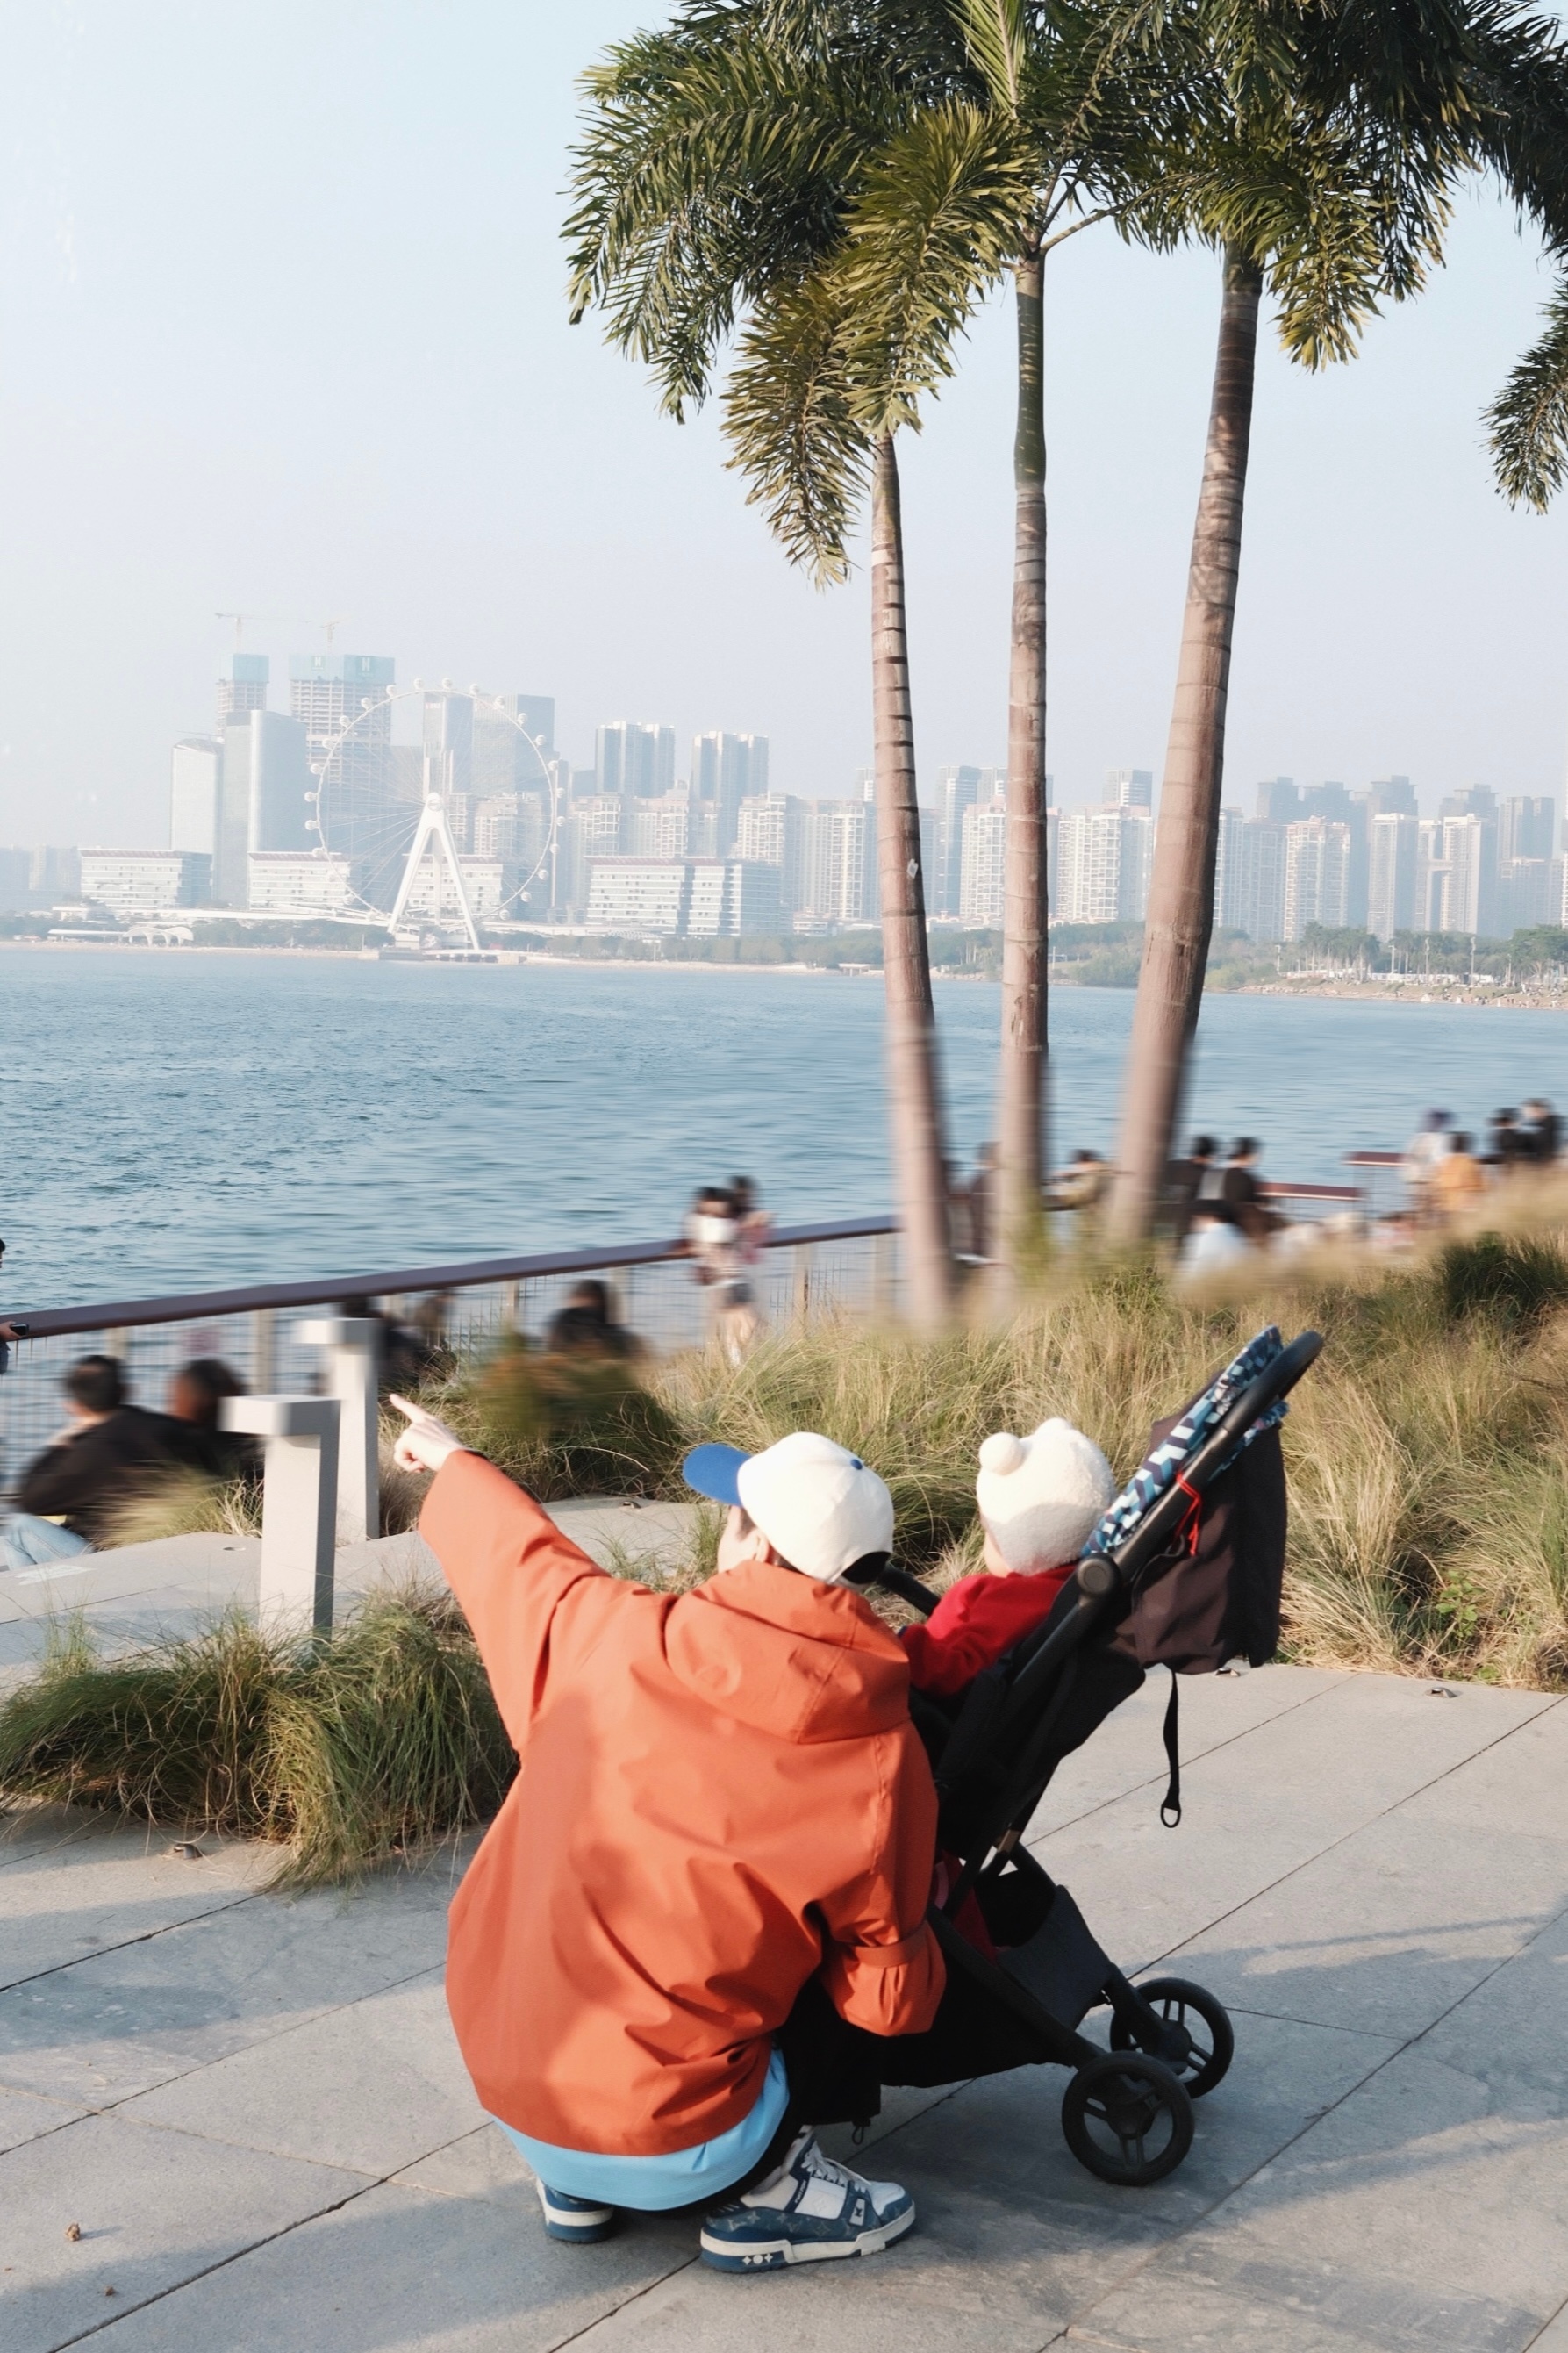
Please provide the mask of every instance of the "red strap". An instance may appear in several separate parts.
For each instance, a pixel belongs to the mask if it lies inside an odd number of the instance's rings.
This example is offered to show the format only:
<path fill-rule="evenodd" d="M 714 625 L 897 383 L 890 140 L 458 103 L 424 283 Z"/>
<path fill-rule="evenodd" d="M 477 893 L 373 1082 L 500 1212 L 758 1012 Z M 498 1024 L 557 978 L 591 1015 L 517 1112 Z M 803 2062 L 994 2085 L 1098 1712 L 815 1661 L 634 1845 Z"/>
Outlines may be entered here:
<path fill-rule="evenodd" d="M 1174 1483 L 1190 1499 L 1191 1508 L 1183 1532 L 1186 1538 L 1190 1556 L 1196 1556 L 1201 1533 L 1202 1496 L 1193 1489 L 1184 1476 L 1178 1474 Z"/>

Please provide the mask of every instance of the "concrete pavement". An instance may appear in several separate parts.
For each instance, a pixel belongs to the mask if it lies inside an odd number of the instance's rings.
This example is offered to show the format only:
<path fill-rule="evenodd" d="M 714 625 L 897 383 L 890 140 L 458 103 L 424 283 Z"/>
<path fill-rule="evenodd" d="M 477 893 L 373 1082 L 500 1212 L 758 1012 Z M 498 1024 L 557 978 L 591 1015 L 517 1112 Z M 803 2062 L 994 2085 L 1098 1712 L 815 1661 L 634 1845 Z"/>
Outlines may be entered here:
<path fill-rule="evenodd" d="M 2 2353 L 43 2353 L 96 2339 L 107 2353 L 503 2353 L 575 2348 L 808 2353 L 1030 2353 L 1056 2344 L 1164 2353 L 1568 2352 L 1568 1704 L 1546 1695 L 1277 1668 L 1184 1685 L 1186 1821 L 1161 1829 L 1163 1682 L 1126 1706 L 1062 1772 L 1036 1828 L 1038 1848 L 1124 1966 L 1168 1965 L 1210 1984 L 1235 2008 L 1238 2052 L 1230 2078 L 1199 2107 L 1196 2143 L 1184 2168 L 1152 2191 L 1111 2191 L 1075 2166 L 1057 2124 L 1063 2076 L 1036 2070 L 938 2094 L 892 2094 L 862 2163 L 910 2184 L 921 2207 L 918 2234 L 875 2261 L 733 2280 L 700 2269 L 690 2221 L 637 2221 L 598 2250 L 547 2243 L 524 2168 L 478 2111 L 452 2042 L 440 1993 L 444 1909 L 464 1858 L 449 1852 L 348 1894 L 265 1895 L 266 1857 L 213 1843 L 200 1862 L 172 1855 L 167 1839 L 38 1810 L 12 1817 L 0 1850 L 0 2337 Z"/>

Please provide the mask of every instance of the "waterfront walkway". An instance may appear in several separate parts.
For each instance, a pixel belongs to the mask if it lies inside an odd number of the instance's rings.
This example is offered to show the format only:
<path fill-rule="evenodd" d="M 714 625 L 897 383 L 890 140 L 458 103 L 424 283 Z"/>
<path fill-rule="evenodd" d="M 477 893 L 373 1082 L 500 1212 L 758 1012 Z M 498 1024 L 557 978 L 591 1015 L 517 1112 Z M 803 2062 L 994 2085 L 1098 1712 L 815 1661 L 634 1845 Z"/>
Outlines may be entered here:
<path fill-rule="evenodd" d="M 921 2231 L 879 2260 L 735 2280 L 700 2268 L 689 2221 L 637 2221 L 602 2249 L 547 2243 L 524 2168 L 479 2112 L 452 2042 L 440 1989 L 445 1909 L 464 1857 L 448 1852 L 348 1894 L 266 1894 L 267 1856 L 205 1840 L 199 1861 L 172 1852 L 169 1838 L 44 1810 L 14 1815 L 0 1847 L 0 2337 L 5 2353 L 47 2353 L 90 2339 L 112 2353 L 536 2353 L 679 2347 L 679 2353 L 1028 2353 L 1057 2344 L 1218 2353 L 1501 2353 L 1568 2345 L 1568 1704 L 1542 1695 L 1275 1667 L 1186 1689 L 1186 1822 L 1159 1827 L 1161 1687 L 1140 1695 L 1066 1767 L 1037 1824 L 1039 1846 L 1118 1957 L 1142 1970 L 1162 1960 L 1210 1984 L 1236 2009 L 1238 2054 L 1230 2078 L 1200 2109 L 1195 2148 L 1174 2179 L 1145 2193 L 1105 2189 L 1069 2158 L 1056 2122 L 1063 2077 L 1032 2071 L 942 2094 L 893 2094 L 862 2160 L 912 2187 Z"/>

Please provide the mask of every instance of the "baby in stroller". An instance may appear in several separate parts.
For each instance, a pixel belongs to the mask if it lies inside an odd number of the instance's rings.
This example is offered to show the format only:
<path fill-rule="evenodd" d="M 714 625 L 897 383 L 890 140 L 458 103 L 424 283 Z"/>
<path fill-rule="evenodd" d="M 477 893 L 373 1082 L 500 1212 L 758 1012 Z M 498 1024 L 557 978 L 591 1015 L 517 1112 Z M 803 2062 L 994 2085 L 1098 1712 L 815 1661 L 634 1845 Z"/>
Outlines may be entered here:
<path fill-rule="evenodd" d="M 1110 1465 L 1099 1447 L 1066 1419 L 1053 1417 L 1025 1439 L 1000 1432 L 986 1439 L 980 1450 L 976 1500 L 984 1538 L 984 1572 L 959 1579 L 942 1598 L 928 1620 L 902 1630 L 913 1689 L 938 1697 L 953 1697 L 1047 1617 L 1117 1491 Z"/>

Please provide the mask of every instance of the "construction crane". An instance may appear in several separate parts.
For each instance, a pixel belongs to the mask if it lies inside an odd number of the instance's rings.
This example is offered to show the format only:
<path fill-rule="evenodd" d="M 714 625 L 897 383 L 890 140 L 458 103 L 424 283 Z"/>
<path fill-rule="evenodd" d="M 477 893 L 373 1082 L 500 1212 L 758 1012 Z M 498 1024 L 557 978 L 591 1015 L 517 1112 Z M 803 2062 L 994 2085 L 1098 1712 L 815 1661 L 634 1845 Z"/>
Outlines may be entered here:
<path fill-rule="evenodd" d="M 247 621 L 262 617 L 255 613 L 242 613 L 216 612 L 214 617 L 224 621 L 232 621 L 235 627 L 235 651 L 242 649 L 244 626 Z"/>

